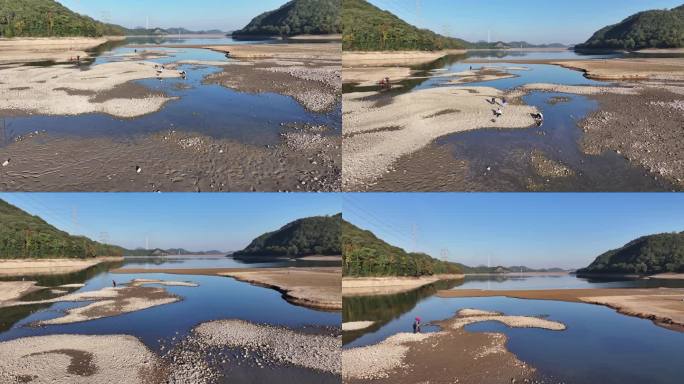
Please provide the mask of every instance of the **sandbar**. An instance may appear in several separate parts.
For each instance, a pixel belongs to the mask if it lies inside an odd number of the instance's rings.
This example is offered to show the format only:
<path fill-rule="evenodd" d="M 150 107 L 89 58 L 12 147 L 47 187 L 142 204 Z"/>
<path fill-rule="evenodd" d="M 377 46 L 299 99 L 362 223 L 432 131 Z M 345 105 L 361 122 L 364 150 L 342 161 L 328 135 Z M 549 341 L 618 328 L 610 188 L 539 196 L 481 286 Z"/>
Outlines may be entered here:
<path fill-rule="evenodd" d="M 0 260 L 0 276 L 44 275 L 61 274 L 80 271 L 101 263 L 110 262 L 119 262 L 124 260 L 123 257 L 98 257 L 86 259 L 12 259 Z"/>
<path fill-rule="evenodd" d="M 359 278 L 351 277 L 344 277 L 342 280 L 342 296 L 359 296 L 382 295 L 393 294 L 410 291 L 426 285 L 434 283 L 441 280 L 454 280 L 463 279 L 465 275 L 457 274 L 443 274 L 439 275 L 416 277 L 363 277 Z"/>
<path fill-rule="evenodd" d="M 110 36 L 108 37 L 95 38 L 81 37 L 49 38 L 16 38 L 8 39 L 0 38 L 0 64 L 40 62 L 46 61 L 63 62 L 74 60 L 78 55 L 82 60 L 90 57 L 87 51 L 110 41 L 120 41 L 126 37 L 120 36 Z"/>
<path fill-rule="evenodd" d="M 342 53 L 342 62 L 344 67 L 359 67 L 368 66 L 372 67 L 393 66 L 411 66 L 429 63 L 445 56 L 451 55 L 466 54 L 465 50 L 454 49 L 452 50 L 430 51 L 394 51 L 372 52 L 362 52 L 346 51 Z"/>

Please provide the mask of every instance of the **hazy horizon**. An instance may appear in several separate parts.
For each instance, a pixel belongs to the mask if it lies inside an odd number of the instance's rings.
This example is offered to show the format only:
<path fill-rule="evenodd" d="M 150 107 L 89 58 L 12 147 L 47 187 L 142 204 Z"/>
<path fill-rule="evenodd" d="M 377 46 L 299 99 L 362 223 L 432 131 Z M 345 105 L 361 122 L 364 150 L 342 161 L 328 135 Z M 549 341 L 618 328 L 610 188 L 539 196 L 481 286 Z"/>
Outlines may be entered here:
<path fill-rule="evenodd" d="M 501 266 L 523 265 L 533 268 L 548 268 L 557 267 L 568 269 L 585 267 L 603 252 L 617 248 L 640 236 L 675 231 L 684 231 L 684 195 L 640 193 L 634 194 L 584 194 L 475 193 L 469 194 L 422 194 L 400 193 L 376 194 L 358 193 L 343 195 L 343 219 L 370 231 L 390 244 L 412 251 L 426 253 L 441 259 L 446 249 L 450 260 L 472 266 L 484 265 Z"/>
<path fill-rule="evenodd" d="M 264 12 L 276 9 L 285 4 L 287 0 L 233 1 L 228 2 L 220 0 L 204 0 L 199 3 L 190 3 L 178 0 L 148 0 L 144 1 L 128 0 L 99 0 L 95 1 L 75 0 L 56 0 L 60 3 L 75 12 L 89 16 L 97 20 L 120 25 L 129 28 L 145 27 L 148 19 L 150 28 L 184 28 L 196 31 L 217 29 L 227 32 L 243 28 L 255 17 Z"/>
<path fill-rule="evenodd" d="M 683 4 L 681 0 L 650 0 L 646 2 L 639 0 L 615 0 L 601 1 L 577 0 L 570 2 L 551 2 L 543 0 L 523 0 L 519 1 L 497 0 L 480 1 L 450 0 L 447 6 L 444 1 L 436 0 L 368 0 L 374 5 L 382 9 L 387 10 L 411 24 L 448 36 L 464 39 L 471 42 L 487 41 L 489 32 L 492 41 L 526 41 L 532 44 L 547 44 L 554 43 L 573 44 L 585 42 L 594 32 L 608 25 L 614 24 L 637 12 L 654 9 L 673 8 Z"/>
<path fill-rule="evenodd" d="M 249 193 L 206 194 L 180 193 L 0 193 L 0 198 L 33 215 L 38 216 L 50 224 L 73 235 L 83 235 L 99 242 L 105 234 L 109 243 L 131 249 L 144 248 L 148 239 L 150 249 L 182 248 L 193 251 L 219 250 L 224 251 L 233 251 L 242 249 L 256 237 L 266 232 L 275 230 L 291 221 L 305 217 L 323 215 L 333 215 L 341 212 L 341 199 L 335 193 L 306 195 L 275 193 L 271 194 Z"/>

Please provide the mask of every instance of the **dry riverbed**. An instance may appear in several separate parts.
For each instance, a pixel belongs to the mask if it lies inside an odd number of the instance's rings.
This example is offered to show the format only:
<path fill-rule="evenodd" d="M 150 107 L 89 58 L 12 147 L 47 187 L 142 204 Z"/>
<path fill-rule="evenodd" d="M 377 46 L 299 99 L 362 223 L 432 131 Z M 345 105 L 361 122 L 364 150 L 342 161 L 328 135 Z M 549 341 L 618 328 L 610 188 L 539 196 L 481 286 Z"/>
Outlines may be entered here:
<path fill-rule="evenodd" d="M 337 311 L 342 310 L 341 283 L 341 267 L 317 267 L 315 268 L 225 268 L 203 269 L 117 269 L 111 272 L 116 273 L 159 273 L 189 275 L 202 275 L 225 276 L 230 277 L 256 285 L 277 290 L 283 294 L 283 298 L 293 304 L 317 309 Z"/>
<path fill-rule="evenodd" d="M 444 274 L 440 275 L 417 277 L 370 277 L 358 278 L 346 277 L 342 279 L 342 296 L 358 296 L 381 295 L 393 294 L 410 291 L 423 286 L 434 283 L 441 280 L 454 280 L 463 279 L 464 275 L 458 274 Z"/>
<path fill-rule="evenodd" d="M 224 65 L 223 71 L 207 77 L 204 82 L 210 84 L 217 84 L 243 92 L 257 93 L 272 92 L 291 96 L 306 108 L 314 112 L 328 112 L 340 102 L 342 81 L 340 58 L 341 45 L 337 43 L 320 44 L 245 45 L 207 47 L 216 51 L 229 53 L 231 58 L 235 58 L 248 65 Z"/>
<path fill-rule="evenodd" d="M 86 259 L 12 259 L 0 260 L 0 276 L 46 275 L 61 274 L 76 272 L 89 268 L 100 263 L 119 262 L 123 261 L 124 257 L 98 257 Z"/>
<path fill-rule="evenodd" d="M 589 303 L 608 306 L 623 314 L 652 320 L 655 324 L 677 329 L 684 330 L 684 289 L 676 288 L 660 288 L 638 289 L 576 289 L 542 290 L 469 290 L 464 289 L 439 291 L 437 296 L 446 298 L 465 297 L 495 297 L 500 296 L 524 299 L 550 300 Z"/>
<path fill-rule="evenodd" d="M 486 321 L 498 321 L 509 327 L 539 328 L 551 331 L 562 331 L 566 327 L 561 323 L 541 318 L 522 316 L 508 316 L 500 313 L 471 309 L 461 309 L 454 318 L 434 323 L 442 328 L 439 332 L 418 334 L 398 333 L 375 345 L 342 350 L 343 376 L 345 383 L 495 383 L 526 382 L 535 378 L 535 370 L 517 358 L 505 348 L 506 336 L 499 333 L 471 333 L 463 329 L 466 325 Z"/>
<path fill-rule="evenodd" d="M 22 64 L 34 62 L 43 62 L 47 61 L 60 62 L 69 62 L 75 60 L 79 55 L 82 61 L 90 56 L 86 51 L 104 44 L 109 41 L 119 41 L 125 38 L 117 35 L 109 37 L 94 38 L 80 37 L 54 38 L 16 38 L 8 39 L 0 38 L 0 65 L 15 64 Z"/>
<path fill-rule="evenodd" d="M 303 126 L 283 129 L 281 144 L 266 147 L 246 144 L 227 139 L 217 139 L 201 135 L 172 131 L 127 139 L 55 137 L 42 133 L 22 137 L 13 143 L 0 148 L 0 158 L 11 160 L 7 166 L 0 168 L 0 189 L 7 191 L 140 191 L 148 192 L 163 191 L 209 192 L 234 191 L 339 191 L 341 168 L 341 137 L 321 133 L 326 127 Z"/>

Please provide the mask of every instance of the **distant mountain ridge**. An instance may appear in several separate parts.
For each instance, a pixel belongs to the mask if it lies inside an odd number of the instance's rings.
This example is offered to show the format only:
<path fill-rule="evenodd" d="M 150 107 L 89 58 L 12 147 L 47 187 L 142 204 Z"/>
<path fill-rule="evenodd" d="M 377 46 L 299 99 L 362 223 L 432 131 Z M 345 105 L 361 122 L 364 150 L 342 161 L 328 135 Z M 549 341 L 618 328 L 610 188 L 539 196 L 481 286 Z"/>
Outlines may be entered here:
<path fill-rule="evenodd" d="M 577 49 L 615 49 L 636 50 L 650 48 L 684 48 L 684 5 L 668 10 L 652 10 L 637 13 L 616 24 L 605 27 L 594 33 L 591 38 L 584 43 L 576 46 Z"/>
<path fill-rule="evenodd" d="M 299 219 L 285 225 L 277 230 L 265 233 L 253 240 L 245 249 L 232 253 L 233 257 L 237 259 L 272 258 L 283 257 L 295 258 L 316 255 L 332 255 L 337 256 L 341 254 L 340 241 L 340 231 L 341 213 L 333 216 L 318 216 Z"/>
<path fill-rule="evenodd" d="M 90 17 L 73 12 L 55 0 L 0 0 L 0 37 L 10 38 L 15 37 L 69 37 L 73 36 L 98 37 L 109 35 L 122 35 L 126 32 L 123 27 L 98 21 Z"/>
<path fill-rule="evenodd" d="M 553 273 L 567 272 L 569 271 L 561 268 L 540 268 L 536 269 L 525 266 L 498 266 L 488 267 L 483 265 L 472 267 L 461 264 L 459 265 L 465 274 L 496 274 L 519 273 L 521 272 L 526 273 Z"/>
<path fill-rule="evenodd" d="M 409 24 L 393 14 L 377 7 L 364 0 L 342 0 L 343 51 L 390 51 L 423 50 L 462 49 L 469 45 L 464 40 L 443 36 L 426 29 L 421 29 Z"/>
<path fill-rule="evenodd" d="M 645 236 L 636 239 L 619 248 L 608 251 L 600 255 L 587 267 L 577 271 L 577 275 L 588 274 L 629 274 L 648 275 L 671 272 L 678 273 L 684 273 L 684 232 L 674 233 L 664 233 Z"/>
<path fill-rule="evenodd" d="M 218 250 L 200 251 L 193 251 L 187 250 L 183 248 L 176 248 L 164 249 L 158 248 L 150 249 L 139 248 L 131 250 L 124 250 L 124 256 L 160 256 L 183 255 L 222 255 L 226 253 Z"/>
<path fill-rule="evenodd" d="M 292 0 L 275 10 L 262 13 L 251 20 L 249 24 L 242 29 L 232 32 L 232 36 L 236 37 L 243 36 L 293 36 L 305 34 L 319 35 L 330 34 L 336 34 L 341 32 L 340 21 L 340 0 Z"/>
<path fill-rule="evenodd" d="M 462 272 L 457 264 L 436 259 L 424 253 L 408 253 L 403 249 L 389 244 L 375 236 L 371 231 L 364 230 L 342 219 L 343 275 L 356 277 L 379 276 L 426 276 L 438 274 L 456 274 Z"/>
<path fill-rule="evenodd" d="M 180 33 L 181 35 L 204 34 L 224 34 L 224 31 L 214 29 L 208 30 L 195 31 L 180 27 L 166 28 L 153 28 L 147 29 L 143 27 L 138 27 L 130 29 L 125 29 L 125 34 L 129 36 L 133 36 L 137 35 L 142 36 L 156 36 L 177 35 Z"/>

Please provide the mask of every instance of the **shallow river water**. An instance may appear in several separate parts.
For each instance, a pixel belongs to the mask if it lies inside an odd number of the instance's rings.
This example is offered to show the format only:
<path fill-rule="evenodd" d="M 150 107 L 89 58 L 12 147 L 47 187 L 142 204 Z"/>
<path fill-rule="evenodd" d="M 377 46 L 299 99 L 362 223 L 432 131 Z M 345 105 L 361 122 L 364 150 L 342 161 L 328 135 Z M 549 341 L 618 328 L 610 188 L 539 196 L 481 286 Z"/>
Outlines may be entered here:
<path fill-rule="evenodd" d="M 344 333 L 344 348 L 375 344 L 398 332 L 410 332 L 413 319 L 419 315 L 425 323 L 450 318 L 460 309 L 471 308 L 501 312 L 511 315 L 540 316 L 564 323 L 568 328 L 564 331 L 553 331 L 534 329 L 509 328 L 496 322 L 485 322 L 467 326 L 466 330 L 473 332 L 499 332 L 508 335 L 507 348 L 522 360 L 537 368 L 541 375 L 565 383 L 679 383 L 684 374 L 681 358 L 684 353 L 684 333 L 659 327 L 648 320 L 622 315 L 607 307 L 595 305 L 544 300 L 525 300 L 500 297 L 476 298 L 441 298 L 434 296 L 438 289 L 556 289 L 579 288 L 666 286 L 684 286 L 684 281 L 629 280 L 615 281 L 592 281 L 571 276 L 540 277 L 507 277 L 469 276 L 463 281 L 441 282 L 409 292 L 396 295 L 344 298 L 343 321 L 376 320 L 376 324 L 365 330 Z M 428 332 L 437 331 L 437 327 L 428 326 L 423 329 Z"/>

